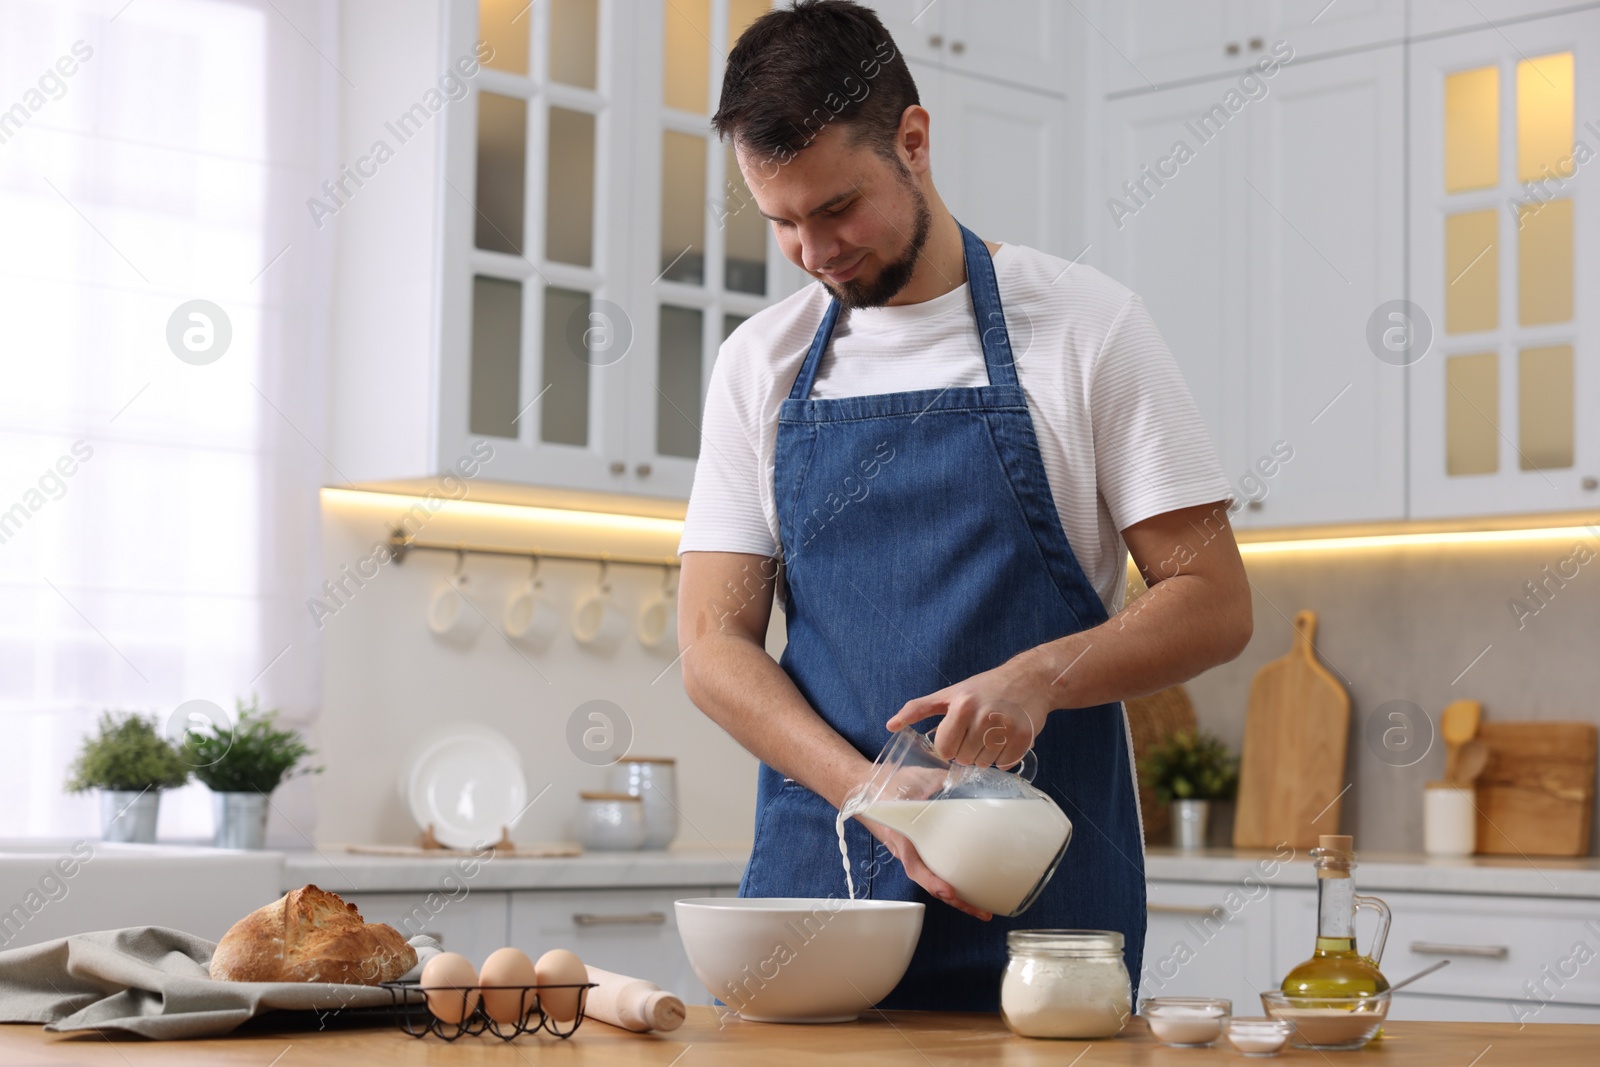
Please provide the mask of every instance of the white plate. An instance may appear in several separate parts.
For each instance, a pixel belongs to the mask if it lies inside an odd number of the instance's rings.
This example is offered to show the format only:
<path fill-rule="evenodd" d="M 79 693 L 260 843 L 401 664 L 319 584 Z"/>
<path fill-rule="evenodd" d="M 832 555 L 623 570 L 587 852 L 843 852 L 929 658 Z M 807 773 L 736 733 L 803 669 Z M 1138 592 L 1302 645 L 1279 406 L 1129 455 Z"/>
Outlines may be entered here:
<path fill-rule="evenodd" d="M 413 762 L 408 779 L 407 798 L 411 813 L 421 830 L 432 824 L 434 837 L 446 847 L 470 849 L 482 842 L 492 844 L 500 839 L 502 828 L 514 828 L 527 803 L 527 787 L 519 756 L 509 740 L 485 727 L 478 727 L 444 737 L 425 747 Z"/>

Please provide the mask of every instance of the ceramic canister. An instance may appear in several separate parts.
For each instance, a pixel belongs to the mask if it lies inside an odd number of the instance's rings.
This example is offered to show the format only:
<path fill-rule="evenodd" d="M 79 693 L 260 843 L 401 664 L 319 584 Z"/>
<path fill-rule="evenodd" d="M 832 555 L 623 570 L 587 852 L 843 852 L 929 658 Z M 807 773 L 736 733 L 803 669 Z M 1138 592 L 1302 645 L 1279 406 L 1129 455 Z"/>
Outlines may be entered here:
<path fill-rule="evenodd" d="M 643 847 L 650 849 L 666 848 L 677 836 L 679 825 L 678 802 L 675 781 L 676 761 L 670 758 L 628 757 L 611 766 L 610 788 L 614 791 L 639 797 L 643 804 L 647 833 Z"/>

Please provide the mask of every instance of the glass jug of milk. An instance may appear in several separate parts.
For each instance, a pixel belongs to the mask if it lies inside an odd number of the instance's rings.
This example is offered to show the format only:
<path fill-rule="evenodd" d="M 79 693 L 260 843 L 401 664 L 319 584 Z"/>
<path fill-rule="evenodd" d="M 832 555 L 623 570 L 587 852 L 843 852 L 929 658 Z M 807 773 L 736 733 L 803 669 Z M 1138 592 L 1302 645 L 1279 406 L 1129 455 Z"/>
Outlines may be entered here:
<path fill-rule="evenodd" d="M 913 728 L 896 733 L 876 759 L 871 777 L 850 793 L 838 817 L 839 841 L 850 893 L 854 892 L 843 832 L 845 820 L 858 815 L 906 834 L 929 869 L 952 886 L 962 899 L 995 915 L 1014 916 L 1028 909 L 1051 878 L 1069 845 L 1072 823 L 1049 796 L 1029 783 L 1038 765 L 1030 750 L 1016 773 L 947 761 L 938 755 L 929 736 Z"/>

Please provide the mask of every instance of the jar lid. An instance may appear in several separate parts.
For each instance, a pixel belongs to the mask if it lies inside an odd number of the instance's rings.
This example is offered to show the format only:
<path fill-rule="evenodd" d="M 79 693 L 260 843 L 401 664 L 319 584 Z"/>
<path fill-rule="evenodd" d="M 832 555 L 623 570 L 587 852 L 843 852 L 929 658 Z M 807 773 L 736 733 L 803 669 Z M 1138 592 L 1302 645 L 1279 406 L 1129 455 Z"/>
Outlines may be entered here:
<path fill-rule="evenodd" d="M 608 801 L 641 802 L 641 798 L 637 796 L 623 793 L 602 792 L 580 791 L 579 796 L 582 801 Z"/>
<path fill-rule="evenodd" d="M 1014 930 L 1007 933 L 1008 950 L 1013 953 L 1040 953 L 1064 956 L 1097 956 L 1111 954 L 1121 955 L 1124 945 L 1124 935 L 1118 931 L 1098 930 L 1037 929 L 1033 930 Z"/>

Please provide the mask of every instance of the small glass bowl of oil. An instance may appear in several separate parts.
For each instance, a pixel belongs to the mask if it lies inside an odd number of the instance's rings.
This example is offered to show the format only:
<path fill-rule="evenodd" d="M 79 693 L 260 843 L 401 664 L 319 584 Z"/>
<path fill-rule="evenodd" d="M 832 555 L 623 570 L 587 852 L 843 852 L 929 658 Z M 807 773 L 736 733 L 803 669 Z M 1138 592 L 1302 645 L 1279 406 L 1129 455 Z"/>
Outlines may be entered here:
<path fill-rule="evenodd" d="M 1260 993 L 1264 1010 L 1269 1017 L 1290 1022 L 1292 1029 L 1289 1042 L 1293 1047 L 1323 1051 L 1361 1049 L 1381 1028 L 1389 1009 L 1390 995 L 1387 991 L 1368 995 L 1302 995 L 1273 990 Z"/>

